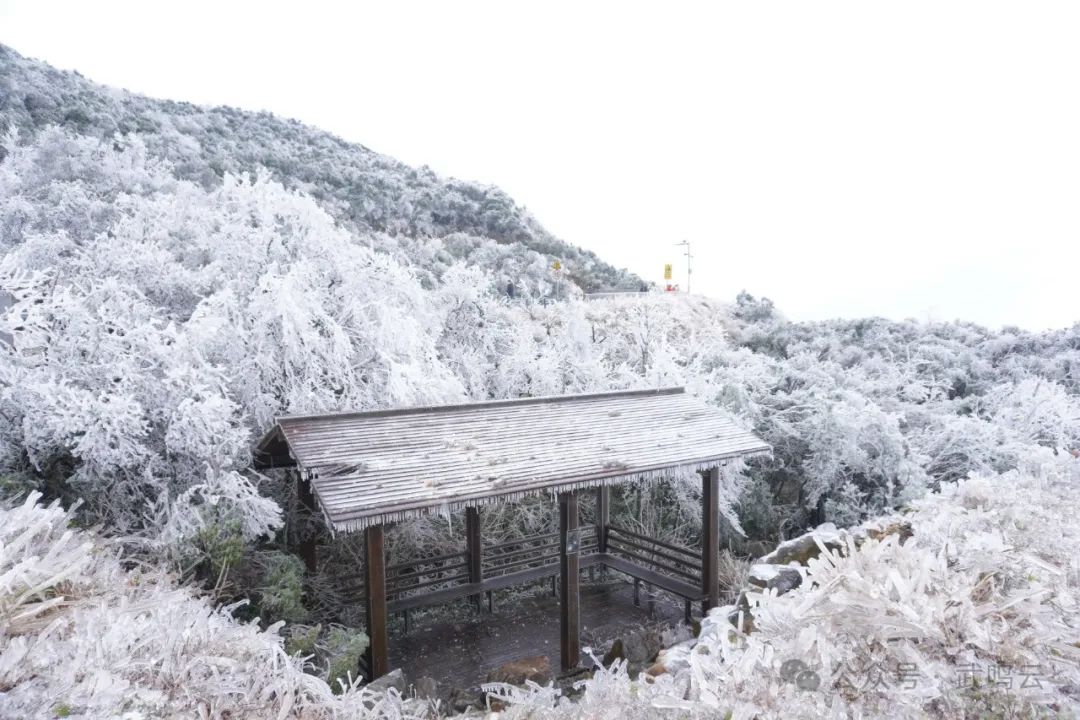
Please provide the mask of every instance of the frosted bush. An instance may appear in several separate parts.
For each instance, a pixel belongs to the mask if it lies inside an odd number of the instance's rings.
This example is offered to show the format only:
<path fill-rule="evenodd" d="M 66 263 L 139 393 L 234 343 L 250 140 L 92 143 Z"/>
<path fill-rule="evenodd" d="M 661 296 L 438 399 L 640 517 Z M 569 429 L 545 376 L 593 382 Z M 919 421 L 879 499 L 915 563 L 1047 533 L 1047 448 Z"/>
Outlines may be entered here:
<path fill-rule="evenodd" d="M 13 351 L 3 357 L 3 440 L 10 444 L 5 471 L 55 478 L 90 500 L 90 509 L 122 532 L 146 528 L 145 518 L 161 519 L 155 506 L 168 506 L 165 533 L 174 541 L 191 535 L 213 506 L 216 517 L 228 513 L 249 540 L 279 525 L 255 488 L 260 480 L 249 472 L 251 443 L 278 413 L 420 404 L 463 398 L 464 389 L 434 347 L 445 315 L 408 269 L 358 243 L 311 200 L 264 178 L 227 177 L 212 191 L 172 178 L 168 164 L 148 161 L 137 140 L 105 146 L 50 131 L 28 146 L 11 147 L 0 172 L 0 182 L 33 205 L 52 193 L 90 193 L 101 207 L 87 212 L 97 232 L 87 233 L 50 214 L 15 221 L 22 205 L 0 203 L 0 227 L 14 227 L 0 267 L 0 283 L 14 300 L 2 326 L 13 338 Z M 42 158 L 72 152 L 71 161 L 56 169 Z"/>
<path fill-rule="evenodd" d="M 1067 718 L 1080 711 L 1080 571 L 1074 551 L 1080 546 L 1080 520 L 1071 510 L 1080 487 L 1080 467 L 1076 460 L 1059 458 L 1032 476 L 1016 472 L 970 478 L 916 502 L 910 513 L 869 523 L 870 532 L 847 534 L 843 548 L 826 548 L 804 568 L 805 583 L 783 596 L 767 590 L 748 594 L 753 630 L 743 633 L 727 623 L 726 610 L 714 611 L 709 629 L 689 654 L 689 668 L 654 678 L 631 679 L 619 663 L 584 683 L 585 694 L 575 708 L 555 708 L 549 695 L 512 696 L 509 717 L 819 717 L 1025 717 L 1058 713 Z M 907 523 L 914 535 L 903 544 L 898 533 L 880 535 L 880 531 Z"/>
<path fill-rule="evenodd" d="M 18 506 L 0 505 L 0 718 L 126 718 L 191 717 L 225 719 L 301 718 L 308 720 L 356 718 L 400 719 L 428 717 L 428 703 L 402 699 L 395 691 L 378 695 L 351 683 L 341 695 L 335 695 L 325 681 L 304 672 L 306 659 L 285 654 L 279 622 L 262 630 L 257 622 L 243 623 L 234 620 L 228 607 L 213 607 L 187 588 L 177 587 L 168 575 L 154 567 L 121 568 L 119 545 L 69 527 L 71 515 L 56 504 L 41 506 L 35 494 Z"/>
<path fill-rule="evenodd" d="M 1046 379 L 1027 377 L 1018 382 L 999 385 L 991 389 L 980 404 L 995 424 L 1008 429 L 1024 442 L 1064 449 L 1076 447 L 1080 442 L 1080 406 L 1075 395 L 1070 395 L 1064 387 Z"/>

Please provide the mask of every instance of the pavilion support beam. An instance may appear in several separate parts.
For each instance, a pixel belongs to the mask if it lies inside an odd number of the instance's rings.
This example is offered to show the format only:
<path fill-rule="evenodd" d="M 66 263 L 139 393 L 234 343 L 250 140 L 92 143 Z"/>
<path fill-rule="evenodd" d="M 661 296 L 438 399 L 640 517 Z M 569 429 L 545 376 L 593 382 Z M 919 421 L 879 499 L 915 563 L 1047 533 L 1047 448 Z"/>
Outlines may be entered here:
<path fill-rule="evenodd" d="M 298 532 L 299 538 L 297 550 L 304 564 L 307 574 L 312 575 L 316 573 L 317 569 L 316 522 L 315 524 L 316 503 L 310 480 L 304 476 L 302 472 L 297 471 L 298 502 L 303 511 L 300 514 L 301 525 Z"/>
<path fill-rule="evenodd" d="M 702 507 L 703 511 L 702 534 L 702 572 L 703 614 L 707 614 L 709 609 L 719 606 L 719 570 L 718 566 L 719 540 L 719 469 L 717 465 L 702 473 Z"/>
<path fill-rule="evenodd" d="M 470 584 L 480 583 L 483 579 L 482 566 L 482 542 L 479 511 L 477 507 L 467 507 L 465 512 L 468 571 L 468 580 Z M 473 602 L 478 612 L 481 606 L 481 594 L 473 595 Z"/>
<path fill-rule="evenodd" d="M 579 554 L 580 548 L 579 533 L 578 496 L 572 492 L 559 494 L 560 525 L 560 624 L 561 668 L 564 672 L 576 669 L 580 660 L 580 616 L 579 593 L 580 571 Z"/>
<path fill-rule="evenodd" d="M 597 490 L 596 531 L 598 550 L 599 554 L 608 552 L 608 528 L 610 524 L 610 486 L 601 486 Z"/>
<path fill-rule="evenodd" d="M 384 546 L 384 529 L 381 524 L 365 529 L 365 548 L 366 560 L 365 565 L 366 591 L 366 619 L 369 638 L 368 665 L 372 679 L 380 677 L 389 671 L 387 620 L 386 572 Z"/>

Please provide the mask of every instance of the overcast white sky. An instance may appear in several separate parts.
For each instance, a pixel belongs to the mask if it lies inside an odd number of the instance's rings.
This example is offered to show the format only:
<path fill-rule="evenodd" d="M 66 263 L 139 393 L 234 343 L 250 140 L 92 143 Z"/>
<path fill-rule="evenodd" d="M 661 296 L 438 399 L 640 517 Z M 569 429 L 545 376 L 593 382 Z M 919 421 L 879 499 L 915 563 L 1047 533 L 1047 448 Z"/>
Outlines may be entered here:
<path fill-rule="evenodd" d="M 970 320 L 1038 329 L 1071 325 L 1080 313 L 1080 2 L 869 2 L 609 3 L 591 2 L 391 3 L 69 2 L 0 0 L 0 43 L 107 84 L 161 97 L 271 111 L 316 125 L 412 164 L 427 164 L 441 173 L 502 186 L 557 235 L 659 282 L 665 261 L 685 268 L 674 243 L 688 239 L 696 256 L 692 290 L 727 299 L 742 289 L 773 298 L 786 314 L 796 319 L 874 315 Z"/>

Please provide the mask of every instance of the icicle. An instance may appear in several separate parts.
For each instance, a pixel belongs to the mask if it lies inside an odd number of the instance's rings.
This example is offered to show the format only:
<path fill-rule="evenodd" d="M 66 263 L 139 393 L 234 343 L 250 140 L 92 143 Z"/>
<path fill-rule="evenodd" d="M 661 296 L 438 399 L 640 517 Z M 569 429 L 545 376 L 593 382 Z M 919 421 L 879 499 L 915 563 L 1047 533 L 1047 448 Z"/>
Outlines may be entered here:
<path fill-rule="evenodd" d="M 676 465 L 660 469 L 628 473 L 600 478 L 561 483 L 533 489 L 513 491 L 479 498 L 465 498 L 458 500 L 447 498 L 438 504 L 391 512 L 378 513 L 334 523 L 328 519 L 328 524 L 334 530 L 345 533 L 358 532 L 375 525 L 387 524 L 434 515 L 447 516 L 471 506 L 478 507 L 504 503 L 511 503 L 547 493 L 556 495 L 560 492 L 574 491 L 641 481 L 653 481 L 668 478 L 674 474 L 706 471 L 716 466 L 726 464 L 726 459 Z"/>

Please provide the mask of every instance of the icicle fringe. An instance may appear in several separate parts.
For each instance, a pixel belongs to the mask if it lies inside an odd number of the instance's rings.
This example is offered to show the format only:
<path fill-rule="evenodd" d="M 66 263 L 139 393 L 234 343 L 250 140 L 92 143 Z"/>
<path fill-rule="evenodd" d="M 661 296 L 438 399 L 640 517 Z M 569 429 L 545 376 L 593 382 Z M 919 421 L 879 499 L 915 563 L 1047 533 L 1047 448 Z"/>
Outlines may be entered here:
<path fill-rule="evenodd" d="M 333 533 L 350 533 L 362 531 L 369 527 L 405 521 L 435 515 L 447 516 L 452 513 L 463 510 L 467 507 L 479 507 L 497 504 L 517 502 L 528 497 L 609 486 L 641 481 L 653 481 L 666 479 L 677 473 L 700 472 L 725 464 L 733 458 L 675 465 L 659 469 L 640 472 L 633 472 L 594 479 L 563 483 L 532 489 L 492 495 L 486 497 L 450 500 L 437 504 L 390 512 L 376 513 L 353 519 L 336 522 L 323 511 L 324 518 Z"/>

